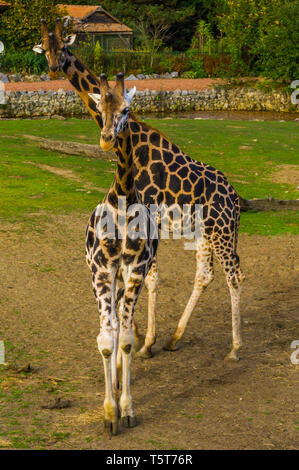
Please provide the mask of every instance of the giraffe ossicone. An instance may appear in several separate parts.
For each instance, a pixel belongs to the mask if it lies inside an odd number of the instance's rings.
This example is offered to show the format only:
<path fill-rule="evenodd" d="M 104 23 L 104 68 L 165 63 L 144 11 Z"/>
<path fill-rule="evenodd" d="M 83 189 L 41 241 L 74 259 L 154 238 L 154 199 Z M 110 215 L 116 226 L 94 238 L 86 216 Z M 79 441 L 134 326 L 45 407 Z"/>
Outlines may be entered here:
<path fill-rule="evenodd" d="M 124 97 L 128 104 L 129 106 L 137 90 L 135 85 L 134 87 L 127 91 L 128 90 L 125 90 Z M 89 93 L 89 95 L 94 101 L 97 105 L 99 103 L 101 99 L 101 94 Z"/>

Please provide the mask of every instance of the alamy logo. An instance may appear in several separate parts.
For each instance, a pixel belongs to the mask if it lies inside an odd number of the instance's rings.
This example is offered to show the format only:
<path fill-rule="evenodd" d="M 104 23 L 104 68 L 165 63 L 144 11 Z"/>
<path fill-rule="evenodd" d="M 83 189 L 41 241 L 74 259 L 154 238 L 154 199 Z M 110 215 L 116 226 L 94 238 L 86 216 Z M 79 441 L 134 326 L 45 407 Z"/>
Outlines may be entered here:
<path fill-rule="evenodd" d="M 4 81 L 3 83 L 0 79 L 0 105 L 3 104 L 5 104 L 5 86 Z"/>
<path fill-rule="evenodd" d="M 3 104 L 5 104 L 5 87 L 4 82 L 0 80 L 0 105 Z M 0 43 L 0 56 L 4 51 L 4 45 L 1 40 Z"/>
<path fill-rule="evenodd" d="M 291 358 L 291 363 L 294 365 L 298 365 L 299 363 L 299 340 L 293 340 L 291 344 L 291 349 L 295 349 L 295 350 L 291 355 L 290 360 Z"/>
<path fill-rule="evenodd" d="M 0 364 L 4 364 L 5 362 L 5 348 L 4 341 L 1 340 L 0 343 Z"/>
<path fill-rule="evenodd" d="M 97 206 L 95 215 L 97 219 L 96 228 L 96 234 L 98 239 L 125 239 L 127 236 L 133 240 L 138 239 L 169 239 L 171 232 L 174 239 L 179 239 L 184 238 L 194 242 L 186 244 L 185 249 L 195 249 L 194 241 L 202 237 L 203 215 L 203 207 L 199 204 L 190 205 L 186 204 L 182 206 L 175 204 L 168 206 L 164 204 L 157 205 L 152 203 L 148 206 L 141 204 L 136 204 L 128 205 L 125 197 L 122 196 L 118 198 L 118 204 L 117 208 L 108 203 L 101 203 Z M 160 237 L 159 232 L 158 226 L 160 229 Z"/>
<path fill-rule="evenodd" d="M 292 92 L 291 97 L 291 103 L 295 105 L 298 104 L 299 104 L 299 80 L 295 80 L 291 83 L 290 87 L 294 89 L 296 89 Z"/>

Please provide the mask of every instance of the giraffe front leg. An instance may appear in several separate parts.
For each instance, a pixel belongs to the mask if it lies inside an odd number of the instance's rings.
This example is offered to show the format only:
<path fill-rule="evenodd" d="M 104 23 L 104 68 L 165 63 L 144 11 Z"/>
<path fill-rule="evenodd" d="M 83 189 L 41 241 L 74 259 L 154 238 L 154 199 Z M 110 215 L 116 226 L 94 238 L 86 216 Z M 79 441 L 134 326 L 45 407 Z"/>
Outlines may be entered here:
<path fill-rule="evenodd" d="M 123 313 L 121 318 L 121 322 L 119 344 L 119 350 L 121 354 L 122 364 L 122 391 L 119 403 L 121 415 L 121 424 L 125 427 L 132 427 L 136 426 L 136 420 L 133 409 L 132 398 L 130 388 L 130 378 L 131 356 L 134 343 L 134 338 L 133 331 L 130 325 L 128 311 L 125 305 Z"/>
<path fill-rule="evenodd" d="M 114 349 L 114 340 L 112 331 L 107 329 L 103 329 L 97 338 L 98 346 L 99 350 L 103 360 L 105 380 L 105 388 L 104 411 L 104 425 L 106 432 L 110 435 L 114 435 L 118 434 L 118 407 L 117 403 L 115 399 L 115 393 L 113 385 L 112 374 L 112 370 L 114 367 L 113 355 Z"/>
<path fill-rule="evenodd" d="M 134 346 L 133 319 L 136 302 L 142 285 L 143 279 L 142 275 L 135 273 L 132 276 L 132 267 L 129 268 L 125 267 L 124 272 L 125 291 L 124 300 L 120 314 L 120 325 L 119 346 L 122 356 L 122 391 L 119 403 L 121 414 L 121 422 L 124 427 L 132 427 L 136 426 L 136 418 L 133 409 L 132 398 L 130 388 L 130 378 L 131 358 L 132 350 Z"/>
<path fill-rule="evenodd" d="M 119 403 L 121 412 L 121 424 L 125 427 L 136 427 L 136 418 L 133 409 L 132 398 L 130 390 L 130 378 L 131 356 L 131 352 L 133 345 L 133 334 L 130 340 L 127 336 L 127 338 L 123 338 L 125 344 L 122 344 L 121 348 L 122 358 L 122 392 Z"/>
<path fill-rule="evenodd" d="M 105 383 L 104 416 L 104 425 L 106 432 L 110 435 L 116 435 L 118 432 L 118 416 L 117 393 L 117 379 L 116 364 L 118 337 L 118 322 L 115 310 L 115 297 L 114 293 L 115 279 L 115 270 L 108 271 L 104 271 L 94 266 L 93 271 L 93 287 L 97 302 L 100 316 L 100 332 L 97 338 L 98 349 L 102 357 L 104 367 Z"/>

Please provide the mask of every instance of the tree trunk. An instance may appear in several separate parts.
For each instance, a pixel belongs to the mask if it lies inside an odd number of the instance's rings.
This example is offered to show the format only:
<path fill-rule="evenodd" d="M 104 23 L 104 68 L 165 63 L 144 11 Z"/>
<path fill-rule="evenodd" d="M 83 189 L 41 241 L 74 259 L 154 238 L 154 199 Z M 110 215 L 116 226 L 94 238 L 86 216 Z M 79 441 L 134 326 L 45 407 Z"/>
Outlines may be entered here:
<path fill-rule="evenodd" d="M 247 200 L 240 197 L 241 211 L 246 212 L 250 210 L 262 211 L 279 210 L 299 210 L 299 200 L 280 200 L 269 197 L 265 199 L 253 199 Z"/>
<path fill-rule="evenodd" d="M 84 156 L 92 158 L 111 161 L 115 161 L 116 157 L 112 151 L 105 152 L 101 149 L 99 145 L 94 145 L 86 144 L 75 142 L 54 140 L 42 138 L 37 136 L 29 135 L 24 135 L 25 138 L 39 142 L 41 150 L 42 149 L 50 150 L 72 155 Z"/>

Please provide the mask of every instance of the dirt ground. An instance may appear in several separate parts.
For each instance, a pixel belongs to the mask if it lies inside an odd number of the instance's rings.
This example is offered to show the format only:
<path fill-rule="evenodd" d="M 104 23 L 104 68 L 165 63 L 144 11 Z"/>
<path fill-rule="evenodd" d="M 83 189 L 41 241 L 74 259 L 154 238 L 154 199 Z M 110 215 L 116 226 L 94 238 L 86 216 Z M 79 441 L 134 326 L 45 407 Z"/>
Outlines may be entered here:
<path fill-rule="evenodd" d="M 291 363 L 291 342 L 299 339 L 298 316 L 299 292 L 299 236 L 282 237 L 240 236 L 239 252 L 243 269 L 247 277 L 242 294 L 243 332 L 244 345 L 239 363 L 227 363 L 222 360 L 229 350 L 231 341 L 230 301 L 224 277 L 217 264 L 215 280 L 203 295 L 190 321 L 178 351 L 166 352 L 161 348 L 174 329 L 191 292 L 195 265 L 193 252 L 184 250 L 182 241 L 162 241 L 159 250 L 160 280 L 157 319 L 158 340 L 154 348 L 154 358 L 147 360 L 134 358 L 132 368 L 132 391 L 138 426 L 133 429 L 123 429 L 119 435 L 110 439 L 103 432 L 103 416 L 104 380 L 102 363 L 97 349 L 98 317 L 91 287 L 90 274 L 84 260 L 84 232 L 88 215 L 67 215 L 56 217 L 41 218 L 40 231 L 23 230 L 22 225 L 1 223 L 0 254 L 1 339 L 15 347 L 6 356 L 8 364 L 0 389 L 5 395 L 0 401 L 0 447 L 14 447 L 14 435 L 23 436 L 29 447 L 40 447 L 39 441 L 29 437 L 38 431 L 44 448 L 131 449 L 298 449 L 299 391 L 298 366 Z M 147 297 L 144 289 L 137 304 L 136 319 L 141 328 L 145 326 Z M 60 409 L 44 409 L 45 405 L 53 403 L 59 397 L 70 400 L 71 407 Z M 15 370 L 30 363 L 33 373 L 19 373 Z M 9 395 L 9 391 L 18 389 L 24 393 Z M 13 417 L 17 409 L 17 422 Z"/>
<path fill-rule="evenodd" d="M 142 91 L 146 89 L 159 91 L 164 90 L 173 91 L 177 89 L 186 90 L 198 90 L 196 91 L 204 90 L 210 87 L 223 82 L 223 80 L 206 78 L 200 79 L 187 79 L 180 78 L 176 79 L 154 79 L 131 81 L 125 81 L 125 87 L 130 88 L 136 86 L 137 90 Z M 25 82 L 5 83 L 5 91 L 27 91 L 50 90 L 57 91 L 58 89 L 62 89 L 66 91 L 76 91 L 68 80 L 53 80 L 53 81 Z M 108 82 L 112 85 L 114 82 Z"/>

